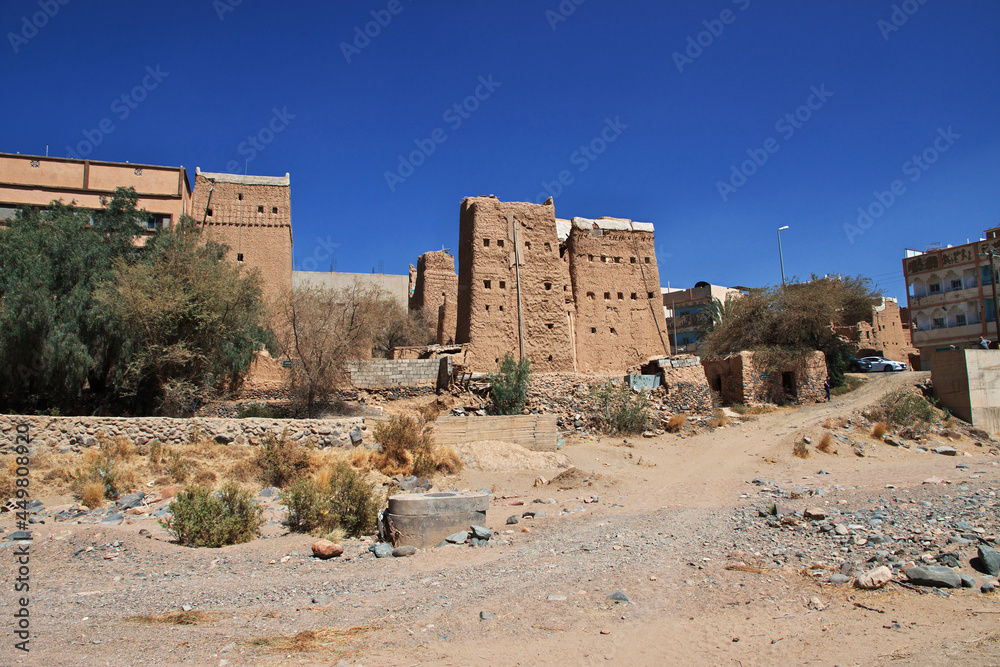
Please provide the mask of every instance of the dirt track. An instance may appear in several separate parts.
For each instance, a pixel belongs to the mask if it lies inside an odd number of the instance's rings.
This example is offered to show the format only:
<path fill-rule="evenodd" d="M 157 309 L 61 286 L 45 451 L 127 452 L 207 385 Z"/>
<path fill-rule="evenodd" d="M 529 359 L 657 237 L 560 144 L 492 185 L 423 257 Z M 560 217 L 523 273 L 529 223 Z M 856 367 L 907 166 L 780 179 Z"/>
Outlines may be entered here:
<path fill-rule="evenodd" d="M 136 535 L 151 520 L 111 528 L 53 523 L 39 527 L 32 551 L 32 652 L 27 656 L 14 654 L 10 638 L 0 649 L 0 663 L 39 665 L 276 665 L 280 664 L 465 665 L 597 664 L 612 660 L 623 664 L 842 665 L 996 664 L 1000 659 L 996 621 L 1000 597 L 965 588 L 945 597 L 894 587 L 871 592 L 830 585 L 802 573 L 807 563 L 773 564 L 764 552 L 758 569 L 726 570 L 740 552 L 753 557 L 771 537 L 737 522 L 736 509 L 763 504 L 751 480 L 760 476 L 783 486 L 823 486 L 828 492 L 810 504 L 855 505 L 883 495 L 886 483 L 917 497 L 968 485 L 996 490 L 999 470 L 994 457 L 966 440 L 953 445 L 972 454 L 958 459 L 880 445 L 862 459 L 843 446 L 838 456 L 815 452 L 806 460 L 790 456 L 795 438 L 820 433 L 826 417 L 847 416 L 891 387 L 912 381 L 918 374 L 876 376 L 867 386 L 835 402 L 762 415 L 755 421 L 691 437 L 570 442 L 563 450 L 579 469 L 602 476 L 589 485 L 563 491 L 531 487 L 537 473 L 551 478 L 557 471 L 468 472 L 456 481 L 460 488 L 492 487 L 497 497 L 489 513 L 489 527 L 499 532 L 490 548 L 451 547 L 424 551 L 410 558 L 375 560 L 361 541 L 348 541 L 344 560 L 316 561 L 309 556 L 310 537 L 287 535 L 216 550 L 192 550 Z M 142 622 L 135 617 L 176 611 L 184 604 L 209 616 L 193 626 Z M 547 517 L 506 527 L 506 517 L 528 508 L 506 503 L 554 498 L 555 504 L 541 504 Z M 932 475 L 955 481 L 956 487 L 926 487 L 920 483 Z M 994 509 L 982 517 L 988 534 L 1000 533 Z M 620 588 L 632 602 L 608 602 L 607 595 Z M 10 568 L 4 567 L 3 590 L 11 591 Z M 821 603 L 822 611 L 808 607 L 813 596 Z M 480 611 L 497 617 L 480 621 Z"/>

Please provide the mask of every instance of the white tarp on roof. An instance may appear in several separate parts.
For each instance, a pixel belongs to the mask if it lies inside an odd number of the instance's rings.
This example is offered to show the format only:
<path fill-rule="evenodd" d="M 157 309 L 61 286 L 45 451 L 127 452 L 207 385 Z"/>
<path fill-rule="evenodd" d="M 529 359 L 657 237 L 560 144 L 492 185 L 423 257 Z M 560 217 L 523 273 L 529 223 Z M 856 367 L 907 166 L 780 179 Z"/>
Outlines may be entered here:
<path fill-rule="evenodd" d="M 613 218 L 602 218 L 594 220 L 578 217 L 573 217 L 572 222 L 573 226 L 583 231 L 588 231 L 596 227 L 603 230 L 610 231 L 631 231 L 654 232 L 654 225 L 651 223 L 635 222 L 625 219 Z"/>
<path fill-rule="evenodd" d="M 221 173 L 200 172 L 200 168 L 196 168 L 196 173 L 201 175 L 208 179 L 221 183 L 232 183 L 250 185 L 290 186 L 290 176 L 287 172 L 284 177 L 277 177 L 231 174 Z"/>

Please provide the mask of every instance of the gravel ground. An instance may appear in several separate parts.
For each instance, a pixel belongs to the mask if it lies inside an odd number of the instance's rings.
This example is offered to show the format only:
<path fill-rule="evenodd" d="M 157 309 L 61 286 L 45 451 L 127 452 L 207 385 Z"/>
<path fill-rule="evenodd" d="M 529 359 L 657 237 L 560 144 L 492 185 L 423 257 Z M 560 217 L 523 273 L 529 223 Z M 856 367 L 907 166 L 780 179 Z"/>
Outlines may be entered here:
<path fill-rule="evenodd" d="M 691 437 L 572 439 L 562 450 L 584 474 L 565 491 L 556 485 L 532 486 L 538 474 L 553 478 L 559 470 L 466 471 L 446 484 L 495 490 L 487 524 L 495 533 L 487 547 L 452 546 L 418 551 L 413 557 L 375 559 L 364 540 L 347 540 L 343 557 L 321 562 L 310 555 L 311 538 L 286 534 L 272 523 L 261 540 L 221 549 L 188 549 L 171 544 L 152 518 L 136 514 L 120 526 L 52 521 L 37 525 L 31 552 L 31 653 L 15 652 L 10 634 L 0 650 L 0 663 L 32 665 L 336 665 L 597 664 L 612 660 L 632 664 L 904 664 L 998 664 L 997 597 L 978 590 L 989 578 L 970 565 L 979 545 L 993 545 L 999 532 L 997 512 L 997 457 L 968 437 L 946 441 L 959 455 L 946 456 L 873 442 L 860 427 L 842 433 L 865 447 L 864 458 L 845 446 L 837 456 L 816 451 L 806 460 L 791 456 L 794 441 L 822 436 L 825 419 L 849 416 L 883 391 L 920 377 L 910 373 L 885 377 L 835 402 L 762 415 L 755 420 Z M 942 563 L 941 554 L 953 554 L 957 571 L 975 578 L 976 588 L 938 589 L 894 584 L 871 591 L 829 582 L 885 564 L 906 584 L 905 563 Z M 12 566 L 3 569 L 4 609 L 14 607 Z M 506 525 L 507 516 L 540 508 L 547 516 Z M 281 518 L 275 501 L 267 501 L 271 518 Z M 12 546 L 0 550 L 10 563 Z M 0 527 L 14 529 L 6 517 Z"/>

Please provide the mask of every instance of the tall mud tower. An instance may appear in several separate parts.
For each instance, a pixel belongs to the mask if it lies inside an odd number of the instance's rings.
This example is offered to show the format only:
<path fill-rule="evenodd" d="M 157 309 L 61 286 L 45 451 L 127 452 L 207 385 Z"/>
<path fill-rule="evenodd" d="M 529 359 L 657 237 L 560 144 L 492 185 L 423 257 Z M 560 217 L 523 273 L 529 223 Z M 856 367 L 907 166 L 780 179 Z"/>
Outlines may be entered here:
<path fill-rule="evenodd" d="M 503 203 L 493 197 L 474 197 L 462 201 L 460 221 L 457 343 L 468 343 L 467 364 L 477 372 L 493 371 L 507 351 L 518 357 L 523 332 L 524 351 L 538 372 L 574 371 L 572 320 L 573 306 L 568 267 L 561 255 L 553 206 L 549 204 Z M 520 310 L 518 296 L 518 282 L 520 286 Z"/>
<path fill-rule="evenodd" d="M 522 338 L 525 354 L 531 358 L 534 369 L 541 372 L 575 372 L 598 375 L 618 375 L 653 356 L 669 354 L 656 259 L 653 225 L 615 218 L 556 220 L 553 204 L 504 203 L 493 197 L 466 198 L 461 206 L 456 343 L 468 343 L 467 364 L 476 372 L 492 371 L 506 352 L 518 355 Z"/>
<path fill-rule="evenodd" d="M 437 322 L 437 342 L 444 345 L 454 343 L 456 335 L 456 306 L 458 277 L 455 272 L 455 258 L 448 252 L 443 250 L 424 253 L 418 259 L 417 267 L 412 274 L 412 286 L 409 301 L 409 311 L 422 310 L 427 321 Z"/>
<path fill-rule="evenodd" d="M 207 238 L 230 246 L 227 258 L 249 268 L 258 268 L 263 279 L 263 293 L 269 304 L 273 304 L 292 288 L 292 238 L 289 176 L 279 177 L 248 176 L 217 173 L 208 173 L 197 170 L 190 215 L 202 228 Z"/>
<path fill-rule="evenodd" d="M 656 258 L 653 224 L 613 218 L 573 218 L 567 242 L 570 274 L 577 317 L 576 336 L 576 364 L 579 372 L 596 375 L 621 373 L 630 366 L 646 361 L 651 356 L 668 354 L 664 316 Z"/>

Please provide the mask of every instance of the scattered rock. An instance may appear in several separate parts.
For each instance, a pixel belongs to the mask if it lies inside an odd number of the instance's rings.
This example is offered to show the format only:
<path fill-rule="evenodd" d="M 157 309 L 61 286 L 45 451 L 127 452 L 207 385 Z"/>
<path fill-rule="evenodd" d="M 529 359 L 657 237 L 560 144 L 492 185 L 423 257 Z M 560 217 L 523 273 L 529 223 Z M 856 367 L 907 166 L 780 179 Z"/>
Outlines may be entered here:
<path fill-rule="evenodd" d="M 385 543 L 375 543 L 369 550 L 378 558 L 392 557 L 394 550 L 391 544 Z"/>
<path fill-rule="evenodd" d="M 492 536 L 492 531 L 482 526 L 472 525 L 471 530 L 472 535 L 475 539 L 484 540 L 489 540 Z"/>
<path fill-rule="evenodd" d="M 507 518 L 506 523 L 508 525 L 514 525 L 518 523 L 520 519 L 520 515 L 515 514 Z"/>
<path fill-rule="evenodd" d="M 993 582 L 986 582 L 981 585 L 980 589 L 981 593 L 994 593 L 996 586 Z"/>
<path fill-rule="evenodd" d="M 972 566 L 979 571 L 994 577 L 1000 576 L 1000 555 L 993 548 L 986 545 L 979 545 L 977 557 L 972 560 Z"/>
<path fill-rule="evenodd" d="M 494 613 L 486 611 L 481 611 L 479 616 L 481 621 L 495 620 L 498 616 Z"/>
<path fill-rule="evenodd" d="M 394 557 L 406 557 L 414 555 L 417 551 L 415 547 L 411 545 L 405 545 L 394 548 L 390 554 Z"/>
<path fill-rule="evenodd" d="M 233 443 L 233 437 L 225 434 L 218 434 L 213 438 L 216 443 L 227 445 Z"/>
<path fill-rule="evenodd" d="M 933 449 L 934 453 L 947 456 L 956 456 L 958 452 L 957 453 L 957 449 L 953 447 L 944 446 Z"/>
<path fill-rule="evenodd" d="M 457 544 L 463 544 L 468 540 L 470 535 L 468 531 L 459 531 L 445 538 L 448 543 Z"/>
<path fill-rule="evenodd" d="M 817 507 L 807 508 L 804 512 L 804 518 L 812 520 L 824 520 L 827 518 L 827 514 L 825 510 Z"/>
<path fill-rule="evenodd" d="M 627 603 L 631 602 L 625 592 L 619 589 L 614 591 L 608 595 L 606 599 L 610 601 L 616 602 Z"/>
<path fill-rule="evenodd" d="M 850 582 L 851 578 L 840 573 L 836 573 L 831 576 L 828 582 L 835 585 L 842 585 L 846 584 Z"/>
<path fill-rule="evenodd" d="M 327 559 L 337 557 L 343 554 L 343 547 L 325 539 L 321 539 L 313 543 L 311 547 L 314 556 L 321 559 Z"/>
<path fill-rule="evenodd" d="M 548 596 L 547 597 L 547 601 L 565 601 L 568 599 L 567 596 L 563 595 L 550 595 Z"/>
<path fill-rule="evenodd" d="M 905 573 L 910 582 L 917 585 L 947 588 L 959 588 L 961 585 L 961 577 L 956 571 L 948 567 L 927 565 L 928 566 L 919 566 L 908 569 Z"/>
<path fill-rule="evenodd" d="M 961 584 L 962 588 L 974 588 L 976 584 L 975 578 L 970 575 L 962 573 L 964 574 L 960 574 Z"/>
<path fill-rule="evenodd" d="M 892 578 L 892 572 L 887 566 L 880 566 L 863 574 L 856 579 L 855 584 L 858 588 L 869 590 L 878 589 L 886 585 Z"/>

